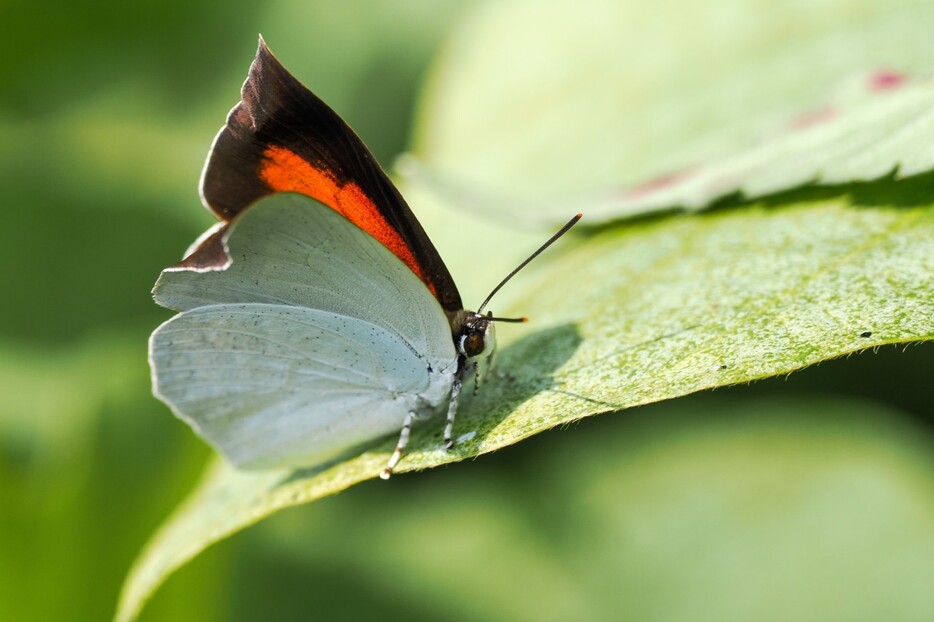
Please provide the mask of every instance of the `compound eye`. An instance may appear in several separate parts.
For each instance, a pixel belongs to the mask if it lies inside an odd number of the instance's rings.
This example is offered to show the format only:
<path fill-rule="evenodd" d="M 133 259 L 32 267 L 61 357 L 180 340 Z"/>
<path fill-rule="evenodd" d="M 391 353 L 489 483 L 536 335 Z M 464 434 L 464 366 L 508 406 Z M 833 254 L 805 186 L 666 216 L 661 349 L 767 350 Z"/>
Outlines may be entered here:
<path fill-rule="evenodd" d="M 470 358 L 480 355 L 485 350 L 485 344 L 483 335 L 479 333 L 472 333 L 465 336 L 462 340 L 461 347 L 463 354 Z"/>

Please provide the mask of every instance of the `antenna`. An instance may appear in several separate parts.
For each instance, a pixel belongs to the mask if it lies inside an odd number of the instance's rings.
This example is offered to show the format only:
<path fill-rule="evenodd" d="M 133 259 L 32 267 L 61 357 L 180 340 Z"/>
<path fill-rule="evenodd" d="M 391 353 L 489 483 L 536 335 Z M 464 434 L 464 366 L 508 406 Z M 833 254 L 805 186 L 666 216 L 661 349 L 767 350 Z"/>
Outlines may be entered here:
<path fill-rule="evenodd" d="M 557 232 L 526 259 L 507 275 L 490 293 L 479 307 L 476 313 L 481 315 L 483 310 L 492 298 L 511 278 L 564 234 L 582 218 L 582 214 L 578 213 L 570 220 Z M 491 321 L 525 322 L 528 318 L 520 318 L 512 319 L 491 317 Z"/>
<path fill-rule="evenodd" d="M 489 311 L 485 318 L 487 320 L 493 322 L 523 323 L 529 322 L 527 317 L 511 318 L 496 317 L 492 315 Z"/>

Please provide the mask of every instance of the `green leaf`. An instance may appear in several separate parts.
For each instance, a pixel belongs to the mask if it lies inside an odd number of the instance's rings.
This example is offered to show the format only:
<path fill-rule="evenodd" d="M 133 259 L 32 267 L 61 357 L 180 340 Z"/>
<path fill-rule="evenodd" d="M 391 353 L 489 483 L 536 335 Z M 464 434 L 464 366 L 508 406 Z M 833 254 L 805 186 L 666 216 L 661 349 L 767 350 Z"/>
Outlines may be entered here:
<path fill-rule="evenodd" d="M 813 393 L 796 399 L 746 391 L 705 393 L 542 436 L 513 451 L 399 486 L 367 485 L 324 503 L 281 514 L 224 551 L 255 549 L 253 557 L 240 553 L 241 576 L 232 590 L 248 585 L 255 618 L 270 604 L 299 618 L 309 603 L 307 592 L 293 598 L 281 590 L 258 599 L 263 574 L 276 567 L 286 567 L 292 586 L 334 580 L 336 587 L 315 585 L 314 614 L 324 620 L 350 608 L 349 619 L 425 619 L 504 621 L 614 620 L 773 621 L 794 619 L 800 611 L 819 612 L 812 620 L 934 620 L 934 596 L 925 580 L 934 573 L 934 455 L 925 425 L 872 401 L 824 398 Z M 859 357 L 884 374 L 882 356 Z M 766 383 L 779 392 L 806 379 Z M 347 594 L 368 594 L 366 602 L 346 602 Z M 813 380 L 843 363 L 807 373 Z M 391 604 L 380 598 L 390 576 Z M 887 352 L 890 363 L 901 353 Z"/>
<path fill-rule="evenodd" d="M 440 448 L 440 420 L 418 426 L 398 471 L 427 468 L 490 452 L 552 427 L 593 415 L 666 399 L 702 390 L 789 372 L 832 357 L 883 344 L 934 338 L 934 211 L 929 198 L 933 178 L 926 175 L 907 182 L 889 181 L 860 186 L 801 190 L 767 203 L 655 220 L 605 230 L 540 266 L 524 293 L 515 297 L 535 324 L 502 332 L 497 368 L 505 374 L 487 376 L 477 397 L 465 399 L 454 435 L 462 438 L 453 452 Z M 156 535 L 130 574 L 117 619 L 132 620 L 144 601 L 168 575 L 207 546 L 283 508 L 312 501 L 379 474 L 396 440 L 389 439 L 379 447 L 351 459 L 305 470 L 246 473 L 218 465 Z"/>
<path fill-rule="evenodd" d="M 802 4 L 724 0 L 692 4 L 673 0 L 638 4 L 596 0 L 542 7 L 531 0 L 485 4 L 452 39 L 436 66 L 424 98 L 415 155 L 401 170 L 451 201 L 516 219 L 561 221 L 571 206 L 584 212 L 591 223 L 675 207 L 700 208 L 725 195 L 740 192 L 750 199 L 815 181 L 832 184 L 879 178 L 897 169 L 899 177 L 917 174 L 934 168 L 934 81 L 914 77 L 931 74 L 934 45 L 928 26 L 934 19 L 934 5 L 900 1 L 883 5 L 857 0 Z"/>

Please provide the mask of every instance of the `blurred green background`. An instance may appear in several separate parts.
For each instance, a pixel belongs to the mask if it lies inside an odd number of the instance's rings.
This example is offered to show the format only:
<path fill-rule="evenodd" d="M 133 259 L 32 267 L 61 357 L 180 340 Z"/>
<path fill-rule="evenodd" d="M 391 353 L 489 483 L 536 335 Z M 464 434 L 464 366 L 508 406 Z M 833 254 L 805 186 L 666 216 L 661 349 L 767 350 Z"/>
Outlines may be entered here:
<path fill-rule="evenodd" d="M 478 460 L 364 485 L 306 507 L 288 510 L 211 549 L 169 580 L 143 613 L 142 620 L 448 619 L 459 620 L 631 619 L 636 620 L 934 620 L 934 467 L 930 373 L 934 347 L 924 344 L 851 356 L 780 378 L 588 420 Z M 260 32 L 289 68 L 348 120 L 387 167 L 407 143 L 421 81 L 444 39 L 472 8 L 472 3 L 447 1 L 209 3 L 205 1 L 40 3 L 15 0 L 1 4 L 0 104 L 0 266 L 0 559 L 0 620 L 106 620 L 112 615 L 123 578 L 148 537 L 196 482 L 210 452 L 151 395 L 145 354 L 147 334 L 170 313 L 155 306 L 148 293 L 155 278 L 212 220 L 197 200 L 197 180 L 209 143 L 235 101 Z"/>

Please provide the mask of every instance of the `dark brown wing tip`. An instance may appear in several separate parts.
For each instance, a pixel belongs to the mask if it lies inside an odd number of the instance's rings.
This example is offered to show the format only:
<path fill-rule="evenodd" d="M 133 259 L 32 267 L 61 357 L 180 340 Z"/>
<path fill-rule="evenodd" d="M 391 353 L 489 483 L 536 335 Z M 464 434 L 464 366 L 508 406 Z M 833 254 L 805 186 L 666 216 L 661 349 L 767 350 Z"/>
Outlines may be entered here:
<path fill-rule="evenodd" d="M 276 58 L 260 35 L 256 53 L 240 92 L 240 100 L 229 112 L 225 123 L 216 136 L 207 157 L 200 181 L 200 193 L 203 204 L 223 221 L 229 221 L 254 201 L 269 192 L 256 173 L 261 146 L 255 135 L 270 115 L 275 114 L 279 104 L 275 99 L 281 92 L 283 87 L 292 88 L 298 83 Z"/>
<path fill-rule="evenodd" d="M 257 50 L 252 64 L 248 73 L 248 76 L 243 88 L 244 91 L 250 83 L 260 79 L 267 67 L 274 68 L 283 66 L 281 64 L 269 48 L 262 36 L 260 34 Z"/>
<path fill-rule="evenodd" d="M 290 86 L 297 86 L 302 90 L 308 90 L 302 83 L 289 72 L 270 49 L 260 34 L 257 51 L 240 94 L 245 97 L 248 93 L 249 87 L 251 96 L 254 92 L 261 92 L 255 87 L 264 80 L 272 79 Z"/>
<path fill-rule="evenodd" d="M 282 64 L 268 46 L 261 34 L 259 36 L 257 50 L 254 59 L 254 63 L 259 63 L 262 65 L 269 65 L 285 72 L 284 66 Z"/>
<path fill-rule="evenodd" d="M 268 47 L 260 34 L 258 47 L 254 59 L 251 64 L 246 79 L 241 88 L 241 101 L 231 110 L 227 120 L 226 128 L 237 128 L 248 127 L 252 130 L 256 129 L 259 124 L 258 116 L 262 113 L 261 97 L 263 92 L 261 86 L 270 74 L 285 72 L 284 68 Z"/>

